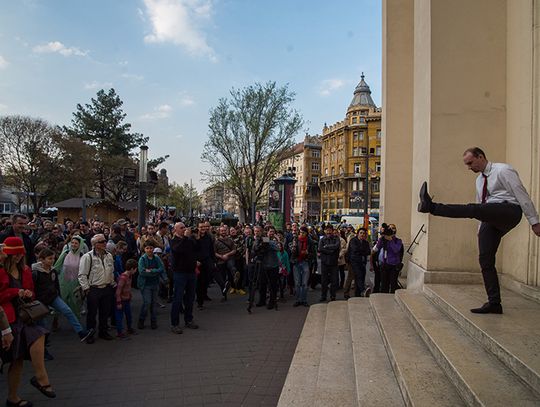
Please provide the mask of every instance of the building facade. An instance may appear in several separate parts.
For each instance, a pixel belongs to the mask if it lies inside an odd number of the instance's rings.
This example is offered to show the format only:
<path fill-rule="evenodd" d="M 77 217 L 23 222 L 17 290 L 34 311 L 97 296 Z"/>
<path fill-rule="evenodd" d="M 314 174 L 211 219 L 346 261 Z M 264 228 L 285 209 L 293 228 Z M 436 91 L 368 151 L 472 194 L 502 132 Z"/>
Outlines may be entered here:
<path fill-rule="evenodd" d="M 330 126 L 324 126 L 322 137 L 322 171 L 320 180 L 321 198 L 322 204 L 320 217 L 324 220 L 331 220 L 340 215 L 353 214 L 363 214 L 366 200 L 369 213 L 378 213 L 379 205 L 380 176 L 381 168 L 381 141 L 382 137 L 381 124 L 382 110 L 376 106 L 371 97 L 371 92 L 362 74 L 361 80 L 354 92 L 354 96 L 347 110 L 345 119 Z"/>
<path fill-rule="evenodd" d="M 319 185 L 321 170 L 321 153 L 322 145 L 320 136 L 317 135 L 313 136 L 306 135 L 303 142 L 297 143 L 285 157 L 281 163 L 280 170 L 278 176 L 286 173 L 295 177 L 297 181 L 294 187 L 294 193 L 293 206 L 294 220 L 298 222 L 314 222 L 318 220 L 320 213 L 321 198 Z"/>

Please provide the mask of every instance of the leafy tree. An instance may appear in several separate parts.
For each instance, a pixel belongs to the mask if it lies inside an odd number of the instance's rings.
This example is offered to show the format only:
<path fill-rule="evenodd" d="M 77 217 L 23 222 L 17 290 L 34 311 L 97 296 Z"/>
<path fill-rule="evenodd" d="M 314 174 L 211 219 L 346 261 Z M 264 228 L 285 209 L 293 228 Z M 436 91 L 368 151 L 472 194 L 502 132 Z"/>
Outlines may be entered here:
<path fill-rule="evenodd" d="M 62 151 L 58 142 L 60 135 L 60 129 L 41 119 L 17 115 L 0 117 L 0 151 L 2 151 L 2 160 L 0 160 L 0 166 L 5 177 L 5 183 L 14 186 L 26 194 L 28 200 L 31 201 L 36 212 L 43 206 L 47 199 L 58 187 L 62 180 L 62 167 L 61 163 Z"/>
<path fill-rule="evenodd" d="M 268 186 L 277 173 L 282 156 L 294 143 L 294 137 L 302 127 L 303 121 L 300 114 L 292 108 L 295 95 L 287 86 L 279 87 L 273 81 L 265 84 L 256 83 L 243 89 L 231 89 L 229 99 L 223 98 L 219 100 L 218 105 L 210 111 L 209 128 L 209 137 L 203 150 L 202 160 L 209 163 L 212 169 L 205 174 L 209 180 L 215 182 L 216 178 L 224 181 L 237 197 L 246 219 L 253 221 L 251 212 L 252 206 L 257 204 L 266 192 Z"/>
<path fill-rule="evenodd" d="M 95 180 L 95 187 L 100 198 L 108 198 L 116 201 L 128 199 L 133 193 L 122 181 L 123 167 L 132 167 L 136 165 L 133 159 L 133 149 L 146 143 L 149 139 L 141 134 L 131 132 L 131 124 L 125 122 L 126 116 L 122 109 L 123 102 L 112 88 L 106 93 L 103 89 L 97 92 L 97 97 L 91 99 L 91 103 L 84 106 L 78 104 L 71 123 L 71 127 L 64 126 L 65 133 L 69 136 L 83 141 L 94 149 L 94 161 L 93 174 L 85 174 Z"/>
<path fill-rule="evenodd" d="M 201 206 L 201 198 L 196 189 L 197 188 L 192 187 L 187 183 L 180 185 L 173 182 L 169 187 L 169 193 L 167 198 L 160 204 L 165 205 L 175 206 L 177 214 L 180 216 L 190 216 L 190 198 L 191 200 L 191 206 L 193 213 L 198 212 Z"/>

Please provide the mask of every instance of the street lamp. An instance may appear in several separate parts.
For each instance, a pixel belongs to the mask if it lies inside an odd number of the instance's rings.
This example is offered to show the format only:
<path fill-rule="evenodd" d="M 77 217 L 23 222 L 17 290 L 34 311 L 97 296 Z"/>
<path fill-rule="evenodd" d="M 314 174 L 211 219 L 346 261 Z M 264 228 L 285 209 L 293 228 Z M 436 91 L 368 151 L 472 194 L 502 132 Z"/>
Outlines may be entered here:
<path fill-rule="evenodd" d="M 147 187 L 148 173 L 148 147 L 144 145 L 140 147 L 139 164 L 139 172 L 138 195 L 138 216 L 139 232 L 145 224 L 146 216 Z"/>

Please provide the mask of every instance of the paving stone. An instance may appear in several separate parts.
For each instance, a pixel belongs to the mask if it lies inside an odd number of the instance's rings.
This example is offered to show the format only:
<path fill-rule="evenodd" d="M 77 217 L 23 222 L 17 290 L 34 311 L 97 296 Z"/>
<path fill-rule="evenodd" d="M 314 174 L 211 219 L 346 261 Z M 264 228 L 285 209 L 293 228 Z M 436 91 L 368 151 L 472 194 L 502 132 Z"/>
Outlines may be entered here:
<path fill-rule="evenodd" d="M 170 303 L 164 309 L 158 308 L 158 330 L 150 330 L 148 320 L 146 329 L 137 331 L 138 335 L 122 341 L 105 341 L 97 339 L 94 345 L 80 344 L 65 320 L 61 319 L 60 331 L 51 334 L 50 351 L 56 359 L 46 363 L 51 382 L 58 394 L 57 399 L 47 399 L 28 384 L 33 373 L 30 362 L 25 362 L 19 395 L 39 406 L 75 406 L 79 407 L 112 405 L 117 406 L 203 406 L 218 405 L 245 406 L 276 405 L 282 388 L 274 383 L 284 383 L 309 308 L 292 308 L 293 300 L 280 304 L 278 312 L 255 307 L 251 316 L 246 311 L 246 296 L 231 296 L 227 303 L 219 303 L 219 290 L 214 286 L 209 291 L 213 299 L 202 312 L 195 310 L 195 319 L 201 328 L 197 330 L 185 330 L 183 335 L 173 335 L 169 330 Z M 5 399 L 7 394 L 6 373 L 0 377 L 0 400 Z M 136 321 L 141 302 L 139 291 L 134 291 L 134 318 Z M 319 292 L 310 292 L 310 299 L 314 304 Z M 256 381 L 259 387 L 251 386 Z"/>

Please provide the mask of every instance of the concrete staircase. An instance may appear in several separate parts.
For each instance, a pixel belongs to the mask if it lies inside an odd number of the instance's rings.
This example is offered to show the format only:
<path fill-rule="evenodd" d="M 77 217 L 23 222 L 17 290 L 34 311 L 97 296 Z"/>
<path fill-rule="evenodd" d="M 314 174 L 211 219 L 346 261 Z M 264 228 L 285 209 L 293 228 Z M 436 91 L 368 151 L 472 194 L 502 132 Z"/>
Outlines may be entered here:
<path fill-rule="evenodd" d="M 466 406 L 540 406 L 540 304 L 507 290 L 502 290 L 504 315 L 480 315 L 470 313 L 469 309 L 480 305 L 486 300 L 483 286 L 471 285 L 426 285 L 421 293 L 399 290 L 395 295 L 375 294 L 368 298 L 360 298 L 315 305 L 311 307 L 282 391 L 278 406 Z"/>

